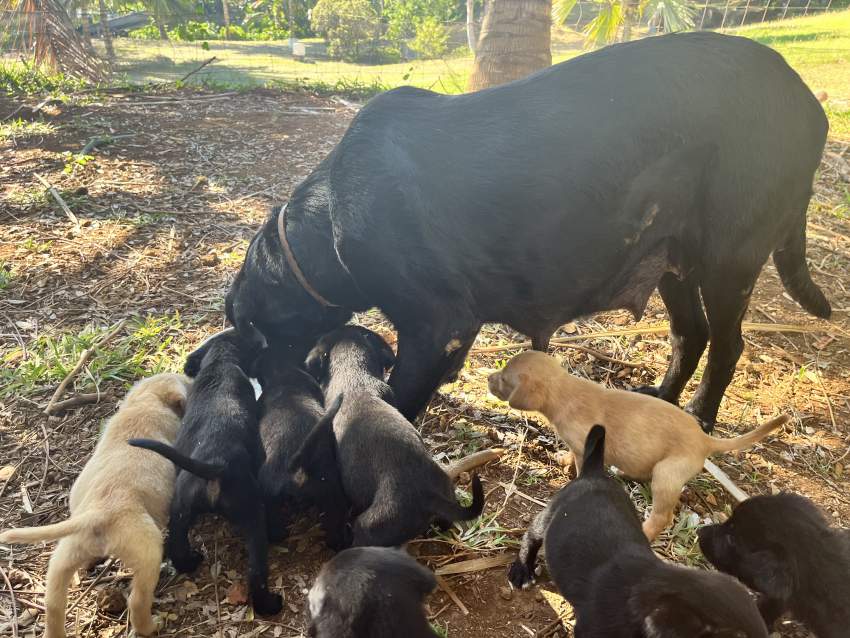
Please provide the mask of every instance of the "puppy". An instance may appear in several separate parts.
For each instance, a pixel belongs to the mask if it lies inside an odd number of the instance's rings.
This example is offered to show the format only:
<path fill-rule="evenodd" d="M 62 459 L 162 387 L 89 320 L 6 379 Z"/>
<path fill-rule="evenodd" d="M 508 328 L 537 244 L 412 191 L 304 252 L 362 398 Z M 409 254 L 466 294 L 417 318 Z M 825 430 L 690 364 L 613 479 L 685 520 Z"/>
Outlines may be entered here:
<path fill-rule="evenodd" d="M 266 506 L 270 539 L 281 540 L 284 536 L 285 523 L 281 517 L 281 508 L 287 513 L 304 510 L 314 505 L 321 508 L 321 521 L 327 544 L 337 551 L 346 546 L 345 540 L 348 504 L 342 485 L 335 453 L 335 443 L 332 436 L 307 448 L 311 457 L 297 455 L 323 415 L 323 392 L 316 380 L 304 370 L 304 360 L 311 345 L 289 344 L 263 350 L 254 369 L 263 390 L 259 403 L 259 428 L 266 459 L 259 471 L 258 481 Z M 310 467 L 311 480 L 297 470 L 303 466 Z M 319 427 L 317 431 L 327 431 L 327 427 Z M 333 420 L 334 412 L 326 417 Z"/>
<path fill-rule="evenodd" d="M 741 503 L 726 523 L 702 527 L 698 533 L 700 546 L 707 559 L 718 569 L 736 577 L 760 594 L 759 606 L 766 624 L 771 627 L 780 616 L 789 611 L 808 626 L 820 638 L 846 637 L 850 629 L 850 531 L 830 528 L 822 514 L 812 502 L 802 496 L 786 493 L 773 496 L 757 496 Z"/>
<path fill-rule="evenodd" d="M 528 351 L 515 356 L 504 369 L 489 376 L 489 389 L 494 395 L 520 410 L 536 411 L 544 415 L 571 449 L 579 472 L 584 440 L 593 423 L 604 423 L 607 430 L 606 464 L 614 465 L 633 480 L 651 481 L 652 511 L 642 527 L 650 542 L 672 522 L 683 485 L 702 469 L 706 457 L 719 452 L 737 450 L 751 446 L 788 421 L 788 415 L 778 416 L 745 435 L 725 440 L 712 437 L 703 432 L 695 418 L 666 401 L 639 393 L 608 389 L 598 384 L 570 375 L 556 359 L 540 352 Z"/>
<path fill-rule="evenodd" d="M 345 550 L 324 564 L 308 596 L 310 619 L 307 634 L 312 638 L 434 638 L 436 634 L 431 629 L 423 611 L 423 598 L 434 590 L 437 583 L 433 574 L 401 549 L 375 547 L 359 547 Z"/>
<path fill-rule="evenodd" d="M 307 358 L 307 367 L 324 386 L 326 402 L 330 404 L 341 398 L 341 406 L 333 422 L 326 421 L 312 435 L 301 455 L 308 457 L 310 449 L 324 441 L 335 441 L 337 457 L 344 489 L 356 518 L 352 530 L 354 545 L 392 546 L 401 544 L 426 531 L 432 522 L 447 528 L 453 521 L 473 519 L 480 515 L 484 505 L 483 489 L 477 475 L 472 482 L 473 502 L 469 507 L 462 507 L 455 500 L 453 483 L 447 474 L 432 458 L 416 430 L 387 400 L 393 395 L 382 377 L 395 358 L 389 346 L 375 333 L 357 326 L 345 326 L 322 337 Z M 301 464 L 306 476 L 310 476 L 310 468 Z"/>
<path fill-rule="evenodd" d="M 583 463 L 580 475 L 561 490 L 535 519 L 523 539 L 519 556 L 509 569 L 509 580 L 513 587 L 524 587 L 531 582 L 539 549 L 543 544 L 548 570 L 563 596 L 575 608 L 575 635 L 584 638 L 767 638 L 767 630 L 747 590 L 733 579 L 722 574 L 669 565 L 656 557 L 643 534 L 635 509 L 622 487 L 605 473 L 605 428 L 596 424 L 590 430 L 583 448 Z"/>
<path fill-rule="evenodd" d="M 161 531 L 167 523 L 169 505 L 173 494 L 175 470 L 172 464 L 164 459 L 151 459 L 150 455 L 127 445 L 127 437 L 144 436 L 165 444 L 173 442 L 177 434 L 191 381 L 182 375 L 166 373 L 153 376 L 136 383 L 127 394 L 115 415 L 108 420 L 92 456 L 76 480 L 70 492 L 70 518 L 62 522 L 44 526 L 9 530 L 0 535 L 0 543 L 31 543 L 60 540 L 49 561 L 45 597 L 47 638 L 64 638 L 67 589 L 76 570 L 94 559 L 109 555 L 118 557 L 134 574 L 131 593 L 128 603 L 131 624 L 138 634 L 149 635 L 157 630 L 150 612 L 162 561 L 163 545 Z"/>
<path fill-rule="evenodd" d="M 267 590 L 267 527 L 264 503 L 257 479 L 257 472 L 264 457 L 258 427 L 258 411 L 254 388 L 245 373 L 257 354 L 232 330 L 226 330 L 210 339 L 188 357 L 183 371 L 191 376 L 197 375 L 189 395 L 183 423 L 174 446 L 146 439 L 132 439 L 129 444 L 155 451 L 178 465 L 175 495 L 171 508 L 167 553 L 178 572 L 193 572 L 202 560 L 202 555 L 191 550 L 187 534 L 197 516 L 207 511 L 221 514 L 237 527 L 245 539 L 248 551 L 248 583 L 254 609 L 262 615 L 272 615 L 281 611 L 282 597 Z"/>

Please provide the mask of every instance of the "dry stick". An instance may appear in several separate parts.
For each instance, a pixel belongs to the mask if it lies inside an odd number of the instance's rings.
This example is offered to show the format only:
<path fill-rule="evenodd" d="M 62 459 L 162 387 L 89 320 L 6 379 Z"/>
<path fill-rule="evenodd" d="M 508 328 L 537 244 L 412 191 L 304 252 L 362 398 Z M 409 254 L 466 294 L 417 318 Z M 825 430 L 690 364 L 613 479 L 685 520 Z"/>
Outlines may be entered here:
<path fill-rule="evenodd" d="M 827 405 L 828 410 L 832 426 L 832 432 L 838 433 L 836 421 L 831 402 L 827 391 L 824 385 L 819 366 L 819 356 L 817 357 L 815 374 Z"/>
<path fill-rule="evenodd" d="M 43 473 L 39 484 L 39 488 L 32 502 L 37 502 L 42 493 L 48 470 L 50 463 L 50 450 L 48 434 L 45 426 L 43 422 L 39 422 L 44 438 L 44 447 L 45 453 Z"/>
<path fill-rule="evenodd" d="M 632 336 L 642 334 L 664 334 L 669 332 L 669 324 L 665 323 L 664 325 L 639 327 L 621 330 L 601 331 L 567 337 L 561 337 L 550 340 L 551 344 L 559 346 L 571 347 L 570 344 L 576 341 L 610 337 Z M 741 329 L 747 332 L 763 332 L 770 333 L 779 332 L 800 333 L 807 334 L 827 331 L 827 329 L 818 327 L 792 324 L 768 324 L 752 322 L 743 322 Z M 492 353 L 508 350 L 528 348 L 532 345 L 530 341 L 519 342 L 476 348 L 471 349 L 472 353 Z M 623 362 L 635 368 L 637 366 L 633 363 Z M 835 330 L 835 325 L 829 327 Z"/>
<path fill-rule="evenodd" d="M 52 406 L 51 413 L 53 414 L 57 414 L 76 407 L 93 403 L 98 403 L 104 395 L 99 392 L 94 393 L 84 393 L 56 403 Z"/>
<path fill-rule="evenodd" d="M 216 55 L 203 62 L 200 66 L 199 66 L 181 78 L 181 79 L 177 81 L 181 83 L 186 81 L 190 77 L 198 72 L 204 68 L 208 65 L 217 60 Z"/>
<path fill-rule="evenodd" d="M 55 187 L 38 173 L 34 173 L 34 175 L 39 182 L 45 187 L 62 209 L 71 222 L 75 225 L 77 231 L 80 231 L 80 224 L 78 219 L 68 206 Z"/>
<path fill-rule="evenodd" d="M 435 576 L 438 586 L 443 590 L 461 611 L 465 616 L 469 615 L 469 611 L 456 594 L 442 577 L 436 574 Z"/>
<path fill-rule="evenodd" d="M 507 451 L 503 448 L 491 448 L 485 450 L 479 451 L 469 455 L 445 467 L 444 470 L 451 480 L 456 480 L 461 473 L 469 471 L 492 461 L 499 459 Z"/>
<path fill-rule="evenodd" d="M 706 459 L 704 462 L 704 469 L 710 473 L 739 503 L 746 500 L 750 497 L 734 483 L 729 476 L 710 460 Z"/>
<path fill-rule="evenodd" d="M 539 638 L 545 638 L 553 634 L 562 624 L 560 617 L 558 617 L 548 625 L 541 630 L 536 633 Z"/>
<path fill-rule="evenodd" d="M 83 148 L 78 154 L 78 157 L 87 155 L 91 151 L 102 146 L 114 143 L 115 140 L 125 138 L 134 137 L 134 134 L 123 134 L 125 135 L 105 136 L 97 136 L 92 138 Z"/>
<path fill-rule="evenodd" d="M 111 568 L 115 561 L 115 558 L 110 558 L 104 567 L 98 575 L 80 595 L 68 609 L 66 613 L 69 613 L 77 607 L 83 599 L 97 583 L 99 583 L 107 571 Z"/>
<path fill-rule="evenodd" d="M 113 330 L 91 347 L 83 350 L 77 363 L 68 375 L 62 381 L 55 391 L 48 403 L 43 412 L 46 415 L 51 415 L 58 400 L 64 392 L 68 385 L 79 372 L 86 364 L 97 348 L 105 345 L 118 334 L 125 324 L 125 320 L 120 320 Z"/>
<path fill-rule="evenodd" d="M 12 585 L 5 570 L 0 565 L 0 573 L 8 588 L 12 603 L 12 617 L 11 622 L 12 634 L 14 638 L 17 638 L 18 634 L 18 620 L 17 603 L 14 590 Z"/>
<path fill-rule="evenodd" d="M 515 555 L 505 553 L 496 556 L 472 559 L 447 564 L 435 570 L 436 575 L 441 576 L 451 575 L 482 571 L 506 565 L 514 561 Z"/>

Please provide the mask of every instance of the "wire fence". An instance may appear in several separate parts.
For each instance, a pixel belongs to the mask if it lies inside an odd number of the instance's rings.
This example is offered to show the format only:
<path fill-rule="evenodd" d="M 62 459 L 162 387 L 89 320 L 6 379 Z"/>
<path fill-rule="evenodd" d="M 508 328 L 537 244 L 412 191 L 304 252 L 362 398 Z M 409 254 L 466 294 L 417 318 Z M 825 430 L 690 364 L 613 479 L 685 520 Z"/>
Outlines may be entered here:
<path fill-rule="evenodd" d="M 114 56 L 110 62 L 112 77 L 131 83 L 171 81 L 189 77 L 194 81 L 242 86 L 285 84 L 324 85 L 353 92 L 409 84 L 448 93 L 464 92 L 472 65 L 466 21 L 440 22 L 439 46 L 423 52 L 413 37 L 391 39 L 383 23 L 361 44 L 357 60 L 338 59 L 339 52 L 320 38 L 287 38 L 285 28 L 272 31 L 270 40 L 268 32 L 253 31 L 235 23 L 226 35 L 220 15 L 175 14 L 153 17 L 141 11 L 106 17 Z M 721 30 L 794 17 L 818 15 L 843 9 L 829 0 L 712 0 L 690 6 L 694 28 Z M 37 26 L 46 22 L 31 12 L 0 11 L 0 64 L 28 59 L 38 38 Z M 601 2 L 579 0 L 562 27 L 552 30 L 553 63 L 581 54 L 588 47 L 584 31 L 600 12 Z M 79 39 L 100 58 L 108 58 L 100 14 L 76 14 L 69 18 Z M 632 31 L 634 39 L 664 32 L 663 21 L 647 15 Z M 784 47 L 811 46 L 811 39 L 805 34 L 782 41 Z M 480 17 L 471 24 L 475 34 L 480 31 Z M 843 51 L 850 61 L 850 48 Z M 524 51 L 512 50 L 519 56 Z"/>

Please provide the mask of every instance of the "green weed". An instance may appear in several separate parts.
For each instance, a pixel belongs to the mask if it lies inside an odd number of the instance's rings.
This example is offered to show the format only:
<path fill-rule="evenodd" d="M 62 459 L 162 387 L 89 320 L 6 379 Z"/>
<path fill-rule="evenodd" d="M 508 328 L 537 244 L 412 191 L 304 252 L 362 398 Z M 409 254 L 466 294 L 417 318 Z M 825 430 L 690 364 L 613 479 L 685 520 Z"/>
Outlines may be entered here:
<path fill-rule="evenodd" d="M 27 121 L 19 118 L 19 119 L 6 123 L 0 124 L 0 141 L 10 139 L 14 140 L 19 139 L 25 139 L 50 135 L 56 132 L 56 127 L 52 124 L 38 120 L 34 121 Z"/>

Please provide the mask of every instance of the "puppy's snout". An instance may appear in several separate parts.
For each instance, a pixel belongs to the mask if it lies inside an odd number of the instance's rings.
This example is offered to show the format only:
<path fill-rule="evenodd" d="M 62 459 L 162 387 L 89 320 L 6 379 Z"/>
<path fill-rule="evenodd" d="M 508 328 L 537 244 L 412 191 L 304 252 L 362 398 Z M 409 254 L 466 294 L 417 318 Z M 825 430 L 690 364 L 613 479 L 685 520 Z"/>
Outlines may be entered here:
<path fill-rule="evenodd" d="M 507 397 L 504 395 L 502 373 L 500 372 L 495 372 L 488 377 L 488 388 L 491 394 L 504 401 Z"/>

